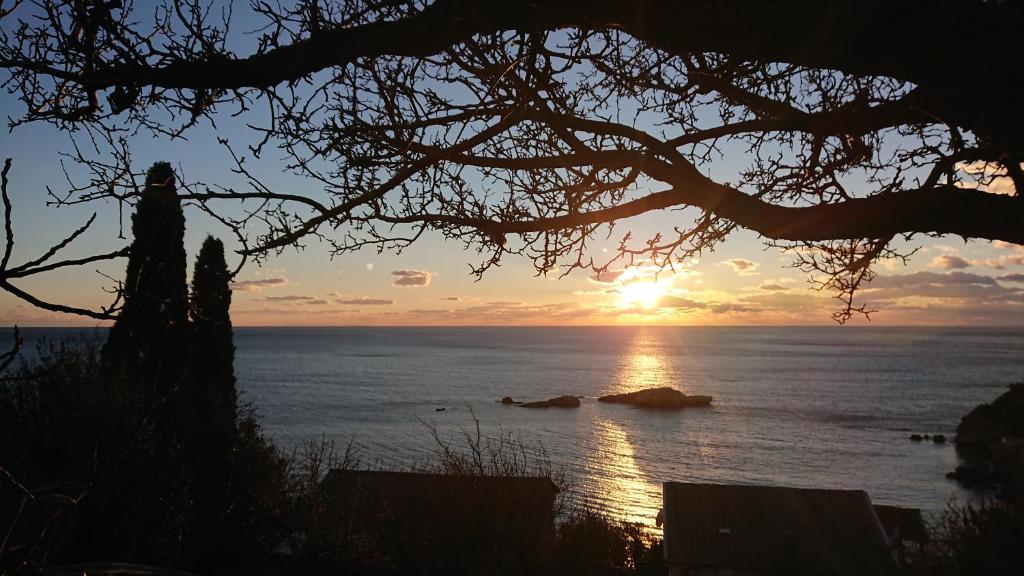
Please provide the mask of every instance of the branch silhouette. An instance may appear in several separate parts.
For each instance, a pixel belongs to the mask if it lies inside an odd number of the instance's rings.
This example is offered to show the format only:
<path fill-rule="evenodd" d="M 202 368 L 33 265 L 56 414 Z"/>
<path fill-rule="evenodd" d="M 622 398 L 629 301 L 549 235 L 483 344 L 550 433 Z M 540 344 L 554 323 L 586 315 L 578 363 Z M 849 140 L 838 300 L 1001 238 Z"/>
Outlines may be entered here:
<path fill-rule="evenodd" d="M 852 299 L 876 260 L 907 257 L 890 243 L 918 235 L 953 235 L 1021 244 L 1024 117 L 1011 90 L 987 89 L 949 70 L 1013 70 L 1024 56 L 1020 4 L 974 0 L 839 3 L 682 0 L 515 2 L 505 0 L 355 1 L 327 5 L 311 0 L 251 7 L 260 24 L 254 50 L 238 55 L 230 18 L 181 0 L 166 0 L 153 16 L 109 2 L 76 11 L 72 0 L 52 0 L 33 8 L 39 18 L 5 14 L 20 23 L 3 37 L 0 62 L 26 111 L 12 123 L 47 122 L 107 145 L 109 160 L 90 159 L 76 147 L 75 158 L 93 170 L 92 182 L 60 203 L 129 198 L 132 170 L 126 129 L 177 138 L 225 114 L 261 116 L 244 147 L 221 140 L 249 191 L 196 183 L 181 196 L 221 219 L 242 240 L 244 257 L 260 258 L 317 238 L 337 253 L 368 247 L 402 250 L 430 230 L 462 242 L 483 256 L 473 272 L 481 274 L 511 253 L 531 258 L 539 274 L 652 262 L 663 267 L 712 249 L 738 228 L 751 229 L 772 245 L 833 256 L 798 260 L 810 272 L 823 272 L 845 308 L 839 320 L 864 309 Z M 624 219 L 671 209 L 673 228 L 639 243 L 626 231 L 616 257 L 599 263 L 587 251 L 593 240 Z M 308 190 L 277 190 L 249 169 L 270 146 L 284 153 L 289 169 L 313 186 Z M 227 200 L 247 205 L 243 218 L 228 218 L 215 206 Z M 938 28 L 955 38 L 985 38 L 967 43 L 934 37 Z M 722 175 L 723 157 L 743 166 Z"/>

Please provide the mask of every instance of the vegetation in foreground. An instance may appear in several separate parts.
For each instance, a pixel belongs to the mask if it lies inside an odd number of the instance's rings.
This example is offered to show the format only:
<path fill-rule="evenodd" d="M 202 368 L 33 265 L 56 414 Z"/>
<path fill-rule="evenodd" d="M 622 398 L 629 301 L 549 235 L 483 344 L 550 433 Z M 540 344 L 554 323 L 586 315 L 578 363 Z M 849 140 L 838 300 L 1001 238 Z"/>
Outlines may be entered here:
<path fill-rule="evenodd" d="M 153 436 L 127 437 L 108 432 L 111 421 L 138 424 L 140 405 L 133 403 L 110 409 L 125 383 L 114 384 L 103 378 L 100 343 L 94 339 L 48 344 L 38 351 L 40 359 L 23 364 L 4 379 L 0 395 L 0 435 L 14 440 L 0 447 L 0 464 L 10 476 L 2 480 L 2 530 L 12 535 L 3 548 L 1 573 L 31 574 L 48 565 L 109 561 L 129 562 L 191 571 L 200 574 L 370 574 L 425 573 L 423 566 L 447 566 L 446 573 L 662 574 L 659 542 L 640 526 L 613 521 L 598 513 L 574 507 L 565 497 L 556 504 L 563 516 L 550 540 L 534 550 L 513 549 L 516 535 L 495 532 L 495 540 L 481 545 L 470 527 L 444 536 L 446 542 L 477 542 L 475 547 L 450 547 L 432 550 L 434 557 L 407 558 L 387 540 L 366 542 L 352 526 L 354 518 L 339 515 L 319 484 L 328 470 L 361 467 L 355 451 L 312 441 L 294 454 L 283 454 L 262 436 L 252 409 L 243 405 L 236 420 L 237 434 L 228 464 L 221 507 L 203 512 L 195 490 L 202 478 L 186 469 L 177 476 L 161 478 L 151 469 L 168 466 Z M 511 435 L 491 440 L 472 433 L 456 443 L 439 440 L 437 458 L 416 470 L 450 475 L 547 475 L 569 495 L 567 483 L 539 454 Z M 510 552 L 531 556 L 495 572 L 482 570 L 492 558 L 478 554 L 484 548 L 494 555 Z M 150 506 L 176 512 L 175 516 L 146 514 Z M 34 496 L 22 513 L 15 513 L 31 492 Z M 207 525 L 194 521 L 201 513 L 212 519 Z"/>
<path fill-rule="evenodd" d="M 190 288 L 186 284 L 186 255 L 182 247 L 184 222 L 169 165 L 158 163 L 151 169 L 133 221 L 134 240 L 124 285 L 124 306 L 105 342 L 99 338 L 47 343 L 0 378 L 0 574 L 33 574 L 60 564 L 68 572 L 84 572 L 82 564 L 102 561 L 157 566 L 159 571 L 186 570 L 201 574 L 372 574 L 425 573 L 440 567 L 450 574 L 566 573 L 571 574 L 652 574 L 661 572 L 657 542 L 639 527 L 615 522 L 593 512 L 565 509 L 561 498 L 551 512 L 563 518 L 547 537 L 527 548 L 516 543 L 539 541 L 497 529 L 482 536 L 475 526 L 447 526 L 446 546 L 424 548 L 413 558 L 387 534 L 372 534 L 352 528 L 366 519 L 340 513 L 320 484 L 327 471 L 359 466 L 351 449 L 339 454 L 324 443 L 312 443 L 296 454 L 285 455 L 262 435 L 252 407 L 238 402 L 233 369 L 229 279 L 221 243 L 212 238 L 203 243 Z M 438 437 L 438 458 L 421 471 L 462 476 L 547 476 L 567 494 L 565 483 L 543 456 L 511 435 L 489 440 L 477 432 L 454 444 Z M 503 517 L 482 519 L 488 526 L 503 527 Z M 469 506 L 468 502 L 452 501 L 451 507 Z M 516 561 L 494 563 L 498 556 Z"/>
<path fill-rule="evenodd" d="M 569 504 L 567 483 L 543 456 L 510 434 L 490 439 L 469 431 L 459 443 L 437 436 L 438 457 L 420 471 L 454 475 L 544 476 L 562 488 L 551 515 L 562 519 L 539 544 L 525 548 L 516 543 L 536 541 L 498 530 L 483 535 L 473 526 L 448 525 L 443 546 L 421 548 L 415 556 L 385 533 L 372 534 L 352 528 L 365 519 L 339 513 L 320 483 L 328 470 L 360 467 L 352 449 L 337 453 L 330 444 L 312 442 L 296 454 L 285 455 L 262 435 L 252 407 L 238 402 L 233 371 L 229 279 L 220 242 L 209 238 L 199 254 L 190 291 L 185 285 L 185 252 L 180 249 L 184 226 L 168 166 L 155 165 L 132 225 L 136 237 L 125 283 L 125 307 L 106 343 L 97 338 L 46 344 L 0 379 L 0 574 L 33 574 L 58 564 L 75 573 L 74 563 L 129 562 L 208 574 L 386 574 L 443 572 L 453 574 L 663 574 L 659 542 L 642 529 Z M 993 501 L 949 510 L 940 520 L 934 541 L 914 559 L 913 574 L 1018 574 L 1024 569 L 1018 547 L 1024 539 L 1024 518 L 1018 503 Z M 487 525 L 503 526 L 498 516 Z"/>

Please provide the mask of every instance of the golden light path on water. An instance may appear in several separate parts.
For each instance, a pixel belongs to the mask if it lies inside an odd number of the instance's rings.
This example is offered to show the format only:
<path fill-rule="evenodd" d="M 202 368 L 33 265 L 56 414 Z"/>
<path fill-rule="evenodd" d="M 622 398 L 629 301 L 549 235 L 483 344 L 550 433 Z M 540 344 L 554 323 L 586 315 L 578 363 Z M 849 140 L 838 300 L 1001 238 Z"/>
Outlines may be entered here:
<path fill-rule="evenodd" d="M 593 445 L 597 447 L 597 454 L 587 462 L 593 469 L 601 473 L 594 475 L 594 483 L 590 488 L 595 498 L 614 516 L 630 522 L 642 524 L 650 528 L 655 528 L 655 520 L 661 507 L 661 482 L 648 477 L 641 468 L 635 446 L 626 427 L 610 418 L 596 418 L 593 427 L 595 436 Z M 630 392 L 645 388 L 670 385 L 666 380 L 667 367 L 656 345 L 645 338 L 636 338 L 630 351 L 624 358 L 617 375 L 616 389 L 612 393 Z"/>
<path fill-rule="evenodd" d="M 637 465 L 635 452 L 626 432 L 622 426 L 610 420 L 603 420 L 596 423 L 597 444 L 601 447 L 602 458 L 596 465 L 607 473 L 599 477 L 594 488 L 597 494 L 609 509 L 613 516 L 629 522 L 638 523 L 653 528 L 658 511 L 661 506 L 661 488 L 659 484 L 650 482 Z"/>

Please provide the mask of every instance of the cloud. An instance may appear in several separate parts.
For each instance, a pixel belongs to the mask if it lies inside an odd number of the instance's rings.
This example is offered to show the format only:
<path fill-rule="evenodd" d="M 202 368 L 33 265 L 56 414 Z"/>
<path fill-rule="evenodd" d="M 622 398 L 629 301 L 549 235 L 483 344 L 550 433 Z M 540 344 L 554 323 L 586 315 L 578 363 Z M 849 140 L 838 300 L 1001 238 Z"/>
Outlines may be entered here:
<path fill-rule="evenodd" d="M 476 297 L 464 296 L 450 296 L 442 298 L 443 301 L 459 302 L 472 301 L 476 300 Z"/>
<path fill-rule="evenodd" d="M 314 300 L 314 298 L 310 296 L 290 295 L 283 295 L 279 296 L 268 296 L 259 299 L 264 301 L 279 302 L 293 302 Z"/>
<path fill-rule="evenodd" d="M 1006 255 L 996 258 L 992 258 L 976 261 L 975 265 L 983 266 L 995 269 L 1001 270 L 1011 266 L 1017 266 L 1024 265 L 1024 254 L 1014 254 L 1012 255 Z"/>
<path fill-rule="evenodd" d="M 431 278 L 431 273 L 427 271 L 408 269 L 403 269 L 390 272 L 393 277 L 393 285 L 405 287 L 416 287 L 429 285 Z"/>
<path fill-rule="evenodd" d="M 951 254 L 944 254 L 934 258 L 929 265 L 935 268 L 941 268 L 947 270 L 965 269 L 972 266 L 972 263 L 959 255 Z"/>
<path fill-rule="evenodd" d="M 326 305 L 330 302 L 324 299 L 314 299 L 306 302 L 306 304 L 311 305 Z"/>
<path fill-rule="evenodd" d="M 999 240 L 996 240 L 991 243 L 995 247 L 1002 250 L 1015 251 L 1024 251 L 1024 246 L 1012 243 Z"/>
<path fill-rule="evenodd" d="M 624 268 L 617 270 L 610 270 L 597 273 L 589 277 L 589 280 L 596 283 L 615 283 L 625 272 Z"/>
<path fill-rule="evenodd" d="M 759 312 L 757 308 L 745 304 L 737 303 L 720 303 L 712 306 L 711 311 L 716 314 L 741 313 Z"/>
<path fill-rule="evenodd" d="M 1018 274 L 1009 274 L 998 277 L 998 280 L 1005 282 L 1018 283 L 1024 283 L 1024 274 Z"/>
<path fill-rule="evenodd" d="M 981 306 L 994 301 L 1017 302 L 1022 300 L 1022 292 L 1002 285 L 994 278 L 990 276 L 961 272 L 942 274 L 923 271 L 904 275 L 880 276 L 864 286 L 865 297 L 875 301 L 897 300 L 902 298 L 951 299 L 965 301 L 974 301 Z"/>
<path fill-rule="evenodd" d="M 757 271 L 759 264 L 753 261 L 742 258 L 733 258 L 719 263 L 729 266 L 736 273 L 743 276 L 754 275 L 758 273 Z"/>
<path fill-rule="evenodd" d="M 1005 168 L 1000 164 L 982 161 L 977 161 L 969 163 L 960 162 L 955 165 L 964 179 L 956 182 L 957 187 L 977 189 L 986 192 L 1003 195 L 1011 195 L 1015 193 L 1015 187 Z"/>
<path fill-rule="evenodd" d="M 663 308 L 690 309 L 700 309 L 707 308 L 708 304 L 696 300 L 670 295 L 665 295 L 658 299 L 657 306 Z"/>
<path fill-rule="evenodd" d="M 788 290 L 788 288 L 779 284 L 762 284 L 759 288 L 766 291 L 783 291 Z"/>
<path fill-rule="evenodd" d="M 259 292 L 264 288 L 282 286 L 288 284 L 288 279 L 283 277 L 271 278 L 239 281 L 231 283 L 231 289 L 246 292 Z"/>
<path fill-rule="evenodd" d="M 923 271 L 908 274 L 879 276 L 864 288 L 900 288 L 915 287 L 927 285 L 997 285 L 996 280 L 989 276 L 963 272 L 954 272 L 946 274 Z"/>
<path fill-rule="evenodd" d="M 358 297 L 336 300 L 335 303 L 346 305 L 366 305 L 375 306 L 390 305 L 394 304 L 394 300 L 380 298 Z"/>

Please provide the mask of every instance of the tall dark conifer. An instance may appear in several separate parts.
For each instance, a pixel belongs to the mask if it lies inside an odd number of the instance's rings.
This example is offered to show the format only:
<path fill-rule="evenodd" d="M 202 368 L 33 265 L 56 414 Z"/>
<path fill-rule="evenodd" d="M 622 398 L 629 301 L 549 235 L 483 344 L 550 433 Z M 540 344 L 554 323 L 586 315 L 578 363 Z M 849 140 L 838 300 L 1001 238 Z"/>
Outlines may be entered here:
<path fill-rule="evenodd" d="M 97 455 L 103 462 L 99 469 L 110 475 L 99 483 L 108 489 L 105 495 L 96 494 L 94 506 L 106 508 L 111 525 L 124 526 L 110 541 L 117 542 L 119 558 L 150 563 L 166 563 L 180 554 L 180 535 L 190 516 L 190 482 L 186 474 L 188 438 L 192 436 L 188 419 L 186 382 L 188 314 L 186 256 L 183 244 L 185 225 L 172 167 L 161 161 L 151 166 L 132 221 L 133 239 L 123 287 L 124 304 L 118 319 L 111 329 L 102 354 L 107 386 L 112 387 L 111 397 L 124 404 L 110 412 L 127 415 L 126 421 L 110 423 L 110 446 L 122 446 Z"/>
<path fill-rule="evenodd" d="M 186 257 L 183 241 L 185 226 L 184 216 L 176 190 L 175 176 L 169 163 L 159 161 L 151 167 L 147 175 L 146 184 L 132 219 L 133 240 L 123 288 L 124 305 L 117 321 L 110 332 L 104 352 L 105 359 L 126 363 L 136 363 L 148 371 L 164 372 L 168 367 L 180 366 L 182 345 L 188 320 Z"/>
<path fill-rule="evenodd" d="M 233 367 L 234 349 L 230 316 L 231 291 L 229 285 L 231 277 L 226 264 L 222 241 L 207 236 L 197 258 L 193 275 L 191 312 L 193 334 L 190 358 L 190 385 L 193 408 L 195 441 L 190 450 L 190 460 L 192 464 L 195 529 L 193 533 L 198 548 L 216 547 L 218 526 L 226 508 L 226 497 L 231 471 L 232 452 L 237 439 L 237 397 Z M 200 567 L 216 568 L 216 566 L 203 566 L 204 550 L 196 551 Z"/>

